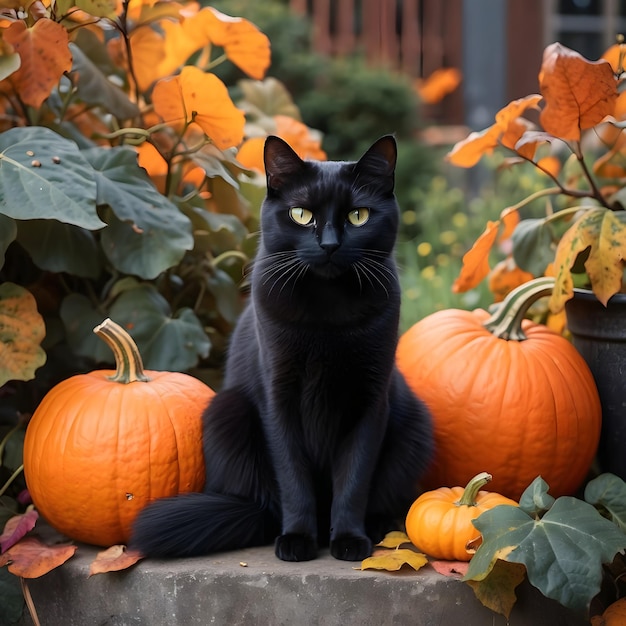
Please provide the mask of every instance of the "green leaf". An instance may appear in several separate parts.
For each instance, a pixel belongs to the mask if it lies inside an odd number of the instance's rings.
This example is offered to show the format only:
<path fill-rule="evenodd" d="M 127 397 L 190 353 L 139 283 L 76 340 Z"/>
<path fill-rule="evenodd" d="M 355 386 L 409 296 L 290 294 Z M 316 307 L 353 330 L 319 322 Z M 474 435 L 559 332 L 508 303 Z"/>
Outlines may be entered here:
<path fill-rule="evenodd" d="M 532 517 L 539 517 L 553 505 L 555 500 L 548 492 L 549 488 L 547 484 L 541 477 L 537 477 L 525 490 L 520 498 L 519 505 L 522 510 Z"/>
<path fill-rule="evenodd" d="M 0 624 L 12 624 L 18 622 L 22 616 L 24 608 L 24 599 L 19 577 L 10 573 L 6 567 L 0 568 L 0 597 L 3 599 L 0 603 Z"/>
<path fill-rule="evenodd" d="M 19 220 L 38 219 L 52 219 L 94 230 L 105 226 L 98 216 L 96 210 L 96 187 L 93 170 L 78 149 L 75 143 L 66 139 L 49 129 L 41 127 L 21 127 L 10 129 L 0 134 L 0 213 Z"/>
<path fill-rule="evenodd" d="M 14 220 L 7 216 L 0 214 L 0 268 L 4 265 L 5 255 L 9 245 L 14 241 L 17 235 L 17 225 Z"/>
<path fill-rule="evenodd" d="M 533 519 L 520 508 L 503 505 L 486 512 L 473 522 L 483 535 L 483 542 L 470 562 L 467 579 L 480 580 L 486 578 L 498 558 L 525 565 L 530 582 L 545 595 L 574 610 L 580 611 L 588 609 L 591 599 L 599 592 L 603 573 L 602 563 L 611 563 L 616 553 L 626 549 L 626 536 L 611 522 L 602 517 L 594 507 L 587 503 L 572 497 L 560 497 L 540 520 Z"/>
<path fill-rule="evenodd" d="M 598 508 L 607 513 L 612 522 L 616 524 L 622 531 L 626 533 L 626 482 L 616 475 L 609 473 L 604 473 L 589 482 L 585 488 L 584 497 L 586 501 Z"/>
<path fill-rule="evenodd" d="M 86 55 L 75 43 L 69 44 L 73 59 L 72 72 L 78 73 L 78 79 L 76 87 L 78 97 L 85 102 L 92 105 L 102 106 L 105 110 L 119 120 L 131 119 L 139 114 L 139 109 L 136 104 L 130 101 L 126 93 L 110 81 L 106 76 Z"/>
<path fill-rule="evenodd" d="M 240 290 L 228 273 L 220 269 L 215 269 L 214 272 L 206 277 L 206 283 L 209 290 L 215 297 L 215 304 L 219 313 L 225 320 L 231 324 L 235 323 L 242 309 L 243 305 Z"/>
<path fill-rule="evenodd" d="M 115 18 L 116 0 L 76 0 L 76 7 L 95 17 L 106 17 Z"/>
<path fill-rule="evenodd" d="M 94 168 L 98 188 L 97 199 L 98 205 L 108 205 L 114 212 L 106 211 L 105 218 L 109 226 L 102 234 L 102 246 L 108 258 L 119 271 L 149 279 L 154 278 L 164 271 L 180 262 L 186 251 L 194 247 L 190 220 L 171 202 L 156 189 L 144 170 L 138 165 L 136 151 L 124 148 L 92 148 L 83 152 Z"/>
<path fill-rule="evenodd" d="M 42 269 L 52 272 L 64 272 L 77 276 L 96 278 L 100 275 L 102 267 L 102 258 L 99 246 L 93 234 L 89 231 L 74 225 L 61 223 L 54 220 L 29 220 L 18 222 L 18 233 L 17 240 L 29 254 L 36 265 Z"/>
<path fill-rule="evenodd" d="M 513 250 L 513 259 L 518 267 L 537 276 L 544 275 L 546 268 L 554 259 L 554 232 L 550 223 L 543 219 L 525 219 L 520 222 L 515 229 L 512 236 Z"/>
<path fill-rule="evenodd" d="M 35 371 L 46 362 L 46 354 L 40 345 L 45 335 L 45 326 L 42 318 L 38 312 L 35 299 L 29 291 L 18 285 L 8 282 L 0 284 L 0 387 L 10 380 L 31 380 L 35 375 Z"/>
<path fill-rule="evenodd" d="M 211 344 L 201 324 L 191 309 L 179 309 L 174 316 L 167 301 L 151 284 L 140 284 L 133 288 L 122 290 L 106 315 L 96 310 L 88 299 L 77 294 L 68 295 L 62 303 L 60 313 L 67 330 L 68 342 L 75 353 L 95 359 L 98 362 L 113 362 L 113 354 L 93 333 L 93 328 L 107 316 L 128 330 L 137 344 L 147 369 L 170 371 L 185 371 L 196 365 L 200 359 L 208 356 Z"/>
<path fill-rule="evenodd" d="M 246 101 L 238 103 L 243 109 L 253 114 L 257 123 L 262 123 L 269 118 L 273 118 L 276 115 L 284 115 L 301 121 L 300 112 L 286 87 L 275 78 L 269 77 L 262 81 L 242 79 L 238 83 Z M 263 126 L 264 130 L 274 130 L 271 125 L 269 128 Z"/>
<path fill-rule="evenodd" d="M 220 178 L 236 189 L 240 186 L 236 177 L 240 174 L 247 171 L 236 160 L 234 152 L 230 150 L 221 150 L 213 144 L 208 143 L 191 155 L 191 160 L 205 171 L 205 174 L 210 178 Z"/>

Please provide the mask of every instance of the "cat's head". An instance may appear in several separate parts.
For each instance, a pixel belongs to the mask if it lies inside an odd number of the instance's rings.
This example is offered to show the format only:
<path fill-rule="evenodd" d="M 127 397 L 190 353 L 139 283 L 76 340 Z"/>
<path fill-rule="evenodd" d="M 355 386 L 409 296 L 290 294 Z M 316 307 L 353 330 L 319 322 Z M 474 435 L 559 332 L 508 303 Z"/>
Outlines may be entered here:
<path fill-rule="evenodd" d="M 261 220 L 262 240 L 261 253 L 268 258 L 274 258 L 284 266 L 293 268 L 294 281 L 297 272 L 329 278 L 335 278 L 350 273 L 356 281 L 373 283 L 384 281 L 384 271 L 381 266 L 392 254 L 398 227 L 398 208 L 394 194 L 394 175 L 397 153 L 396 142 L 392 136 L 384 136 L 374 143 L 357 162 L 314 161 L 302 160 L 281 138 L 271 136 L 266 139 L 264 155 L 267 178 L 267 195 L 262 208 Z"/>

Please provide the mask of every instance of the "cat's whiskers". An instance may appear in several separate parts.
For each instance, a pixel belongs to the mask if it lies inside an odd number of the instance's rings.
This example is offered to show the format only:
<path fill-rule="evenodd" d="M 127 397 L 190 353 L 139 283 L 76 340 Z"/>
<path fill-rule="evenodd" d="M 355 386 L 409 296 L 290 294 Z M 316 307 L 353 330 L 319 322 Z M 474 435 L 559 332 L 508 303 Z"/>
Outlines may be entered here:
<path fill-rule="evenodd" d="M 271 282 L 270 288 L 268 292 L 268 297 L 280 282 L 279 296 L 290 281 L 292 284 L 292 293 L 295 285 L 308 269 L 309 266 L 298 258 L 296 251 L 292 250 L 274 253 L 266 255 L 261 259 L 266 262 L 271 261 L 261 273 L 262 284 L 266 285 Z"/>
<path fill-rule="evenodd" d="M 361 278 L 361 274 L 369 283 L 372 288 L 375 288 L 375 283 L 382 287 L 389 299 L 389 292 L 387 288 L 395 279 L 396 273 L 384 263 L 373 257 L 387 258 L 388 254 L 381 251 L 371 250 L 362 250 L 363 254 L 360 260 L 356 261 L 352 265 L 358 280 L 361 292 L 363 288 L 363 282 Z"/>

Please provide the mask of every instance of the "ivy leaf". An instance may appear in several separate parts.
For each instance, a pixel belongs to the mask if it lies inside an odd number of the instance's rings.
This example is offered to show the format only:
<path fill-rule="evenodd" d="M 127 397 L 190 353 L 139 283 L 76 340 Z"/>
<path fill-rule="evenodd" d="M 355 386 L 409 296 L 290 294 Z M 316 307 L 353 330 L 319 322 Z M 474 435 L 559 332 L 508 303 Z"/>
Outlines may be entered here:
<path fill-rule="evenodd" d="M 555 235 L 550 223 L 543 219 L 528 218 L 521 221 L 516 227 L 512 236 L 513 247 L 512 254 L 516 265 L 522 269 L 531 273 L 535 276 L 543 276 L 548 265 L 554 260 L 553 242 Z"/>
<path fill-rule="evenodd" d="M 42 127 L 18 127 L 0 133 L 0 213 L 18 220 L 39 219 L 53 219 L 65 223 L 73 224 L 91 230 L 99 229 L 106 225 L 98 216 L 96 210 L 96 186 L 93 169 L 85 159 L 74 142 L 66 139 L 49 129 Z"/>
<path fill-rule="evenodd" d="M 46 354 L 40 345 L 45 335 L 45 327 L 42 317 L 38 312 L 35 299 L 29 291 L 22 287 L 12 283 L 8 282 L 0 284 L 0 387 L 10 380 L 30 380 L 34 378 L 36 370 L 46 362 Z"/>
<path fill-rule="evenodd" d="M 571 269 L 580 253 L 589 249 L 589 255 L 585 263 L 585 269 L 591 281 L 593 291 L 596 296 L 605 306 L 612 295 L 620 291 L 626 253 L 626 216 L 623 211 L 616 212 L 603 208 L 593 208 L 586 211 L 565 233 L 561 239 L 556 251 L 554 263 L 558 269 L 555 286 L 550 302 L 550 306 L 553 312 L 557 312 L 563 308 L 564 304 L 573 294 L 573 281 Z"/>
<path fill-rule="evenodd" d="M 489 574 L 485 579 L 478 581 L 471 580 L 467 581 L 482 604 L 492 610 L 505 616 L 508 620 L 512 609 L 516 601 L 515 589 L 524 579 L 526 575 L 525 567 L 517 563 L 512 563 L 498 559 Z"/>
<path fill-rule="evenodd" d="M 145 172 L 137 163 L 137 154 L 134 150 L 123 148 L 94 148 L 83 151 L 86 157 L 94 168 L 97 185 L 97 204 L 108 205 L 114 213 L 106 212 L 105 217 L 110 226 L 102 234 L 102 246 L 109 260 L 122 272 L 148 279 L 154 278 L 164 271 L 180 262 L 185 252 L 194 246 L 190 220 L 167 198 L 158 192 Z"/>
<path fill-rule="evenodd" d="M 135 103 L 131 102 L 126 93 L 110 81 L 106 76 L 75 43 L 70 43 L 70 47 L 73 57 L 72 73 L 79 75 L 76 84 L 77 94 L 80 99 L 89 104 L 103 106 L 106 111 L 120 120 L 131 119 L 139 114 L 139 109 Z"/>
<path fill-rule="evenodd" d="M 589 482 L 585 488 L 584 497 L 586 501 L 608 513 L 612 522 L 616 524 L 622 531 L 626 533 L 626 482 L 616 475 L 609 473 L 604 473 Z"/>
<path fill-rule="evenodd" d="M 545 512 L 551 508 L 556 499 L 547 492 L 549 488 L 547 484 L 541 477 L 537 477 L 525 490 L 520 497 L 519 505 L 522 510 L 532 517 L 538 518 Z"/>
<path fill-rule="evenodd" d="M 99 246 L 92 232 L 71 224 L 66 224 L 53 220 L 29 220 L 18 222 L 18 241 L 30 255 L 33 261 L 39 268 L 52 272 L 62 272 L 81 277 L 97 278 L 100 274 L 102 267 L 102 257 Z"/>
<path fill-rule="evenodd" d="M 70 294 L 61 303 L 60 314 L 65 326 L 69 345 L 76 354 L 91 358 L 100 363 L 112 363 L 113 356 L 108 347 L 93 334 L 93 328 L 103 320 L 107 315 L 128 330 L 137 344 L 147 369 L 167 371 L 185 371 L 196 365 L 199 359 L 208 356 L 211 344 L 200 322 L 191 309 L 181 309 L 173 316 L 168 303 L 152 284 L 139 284 L 122 291 L 108 312 L 97 311 L 87 298 L 78 294 Z"/>
<path fill-rule="evenodd" d="M 485 512 L 473 523 L 483 536 L 483 542 L 472 559 L 466 579 L 471 580 L 484 580 L 494 566 L 498 558 L 525 565 L 530 582 L 547 597 L 554 599 L 566 607 L 579 611 L 588 609 L 591 599 L 599 592 L 603 574 L 602 563 L 611 563 L 615 555 L 626 548 L 626 536 L 611 522 L 602 517 L 594 507 L 587 503 L 572 497 L 561 497 L 556 500 L 553 505 L 541 519 L 534 519 L 520 508 L 504 505 Z"/>
<path fill-rule="evenodd" d="M 369 569 L 373 569 L 391 571 L 399 571 L 404 565 L 408 565 L 415 570 L 418 570 L 429 562 L 426 556 L 411 549 L 397 549 L 386 551 L 385 553 L 369 557 L 363 560 L 361 564 L 361 570 Z"/>
<path fill-rule="evenodd" d="M 0 268 L 4 265 L 5 255 L 9 245 L 14 241 L 17 235 L 17 225 L 15 221 L 6 215 L 0 214 Z"/>

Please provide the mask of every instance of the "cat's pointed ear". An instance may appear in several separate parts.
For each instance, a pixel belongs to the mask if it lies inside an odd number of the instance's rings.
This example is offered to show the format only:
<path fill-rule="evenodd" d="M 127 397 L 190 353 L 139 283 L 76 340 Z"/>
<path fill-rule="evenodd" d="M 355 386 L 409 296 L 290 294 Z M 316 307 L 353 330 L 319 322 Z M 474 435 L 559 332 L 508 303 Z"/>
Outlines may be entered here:
<path fill-rule="evenodd" d="M 304 166 L 304 162 L 285 141 L 275 136 L 268 136 L 265 142 L 264 151 L 264 159 L 268 189 L 280 189 L 286 181 L 291 177 L 298 174 Z"/>
<path fill-rule="evenodd" d="M 373 179 L 387 182 L 387 186 L 391 192 L 394 186 L 394 176 L 397 157 L 397 147 L 395 139 L 392 135 L 385 135 L 376 141 L 365 153 L 355 165 L 355 170 L 361 175 L 365 175 Z"/>

